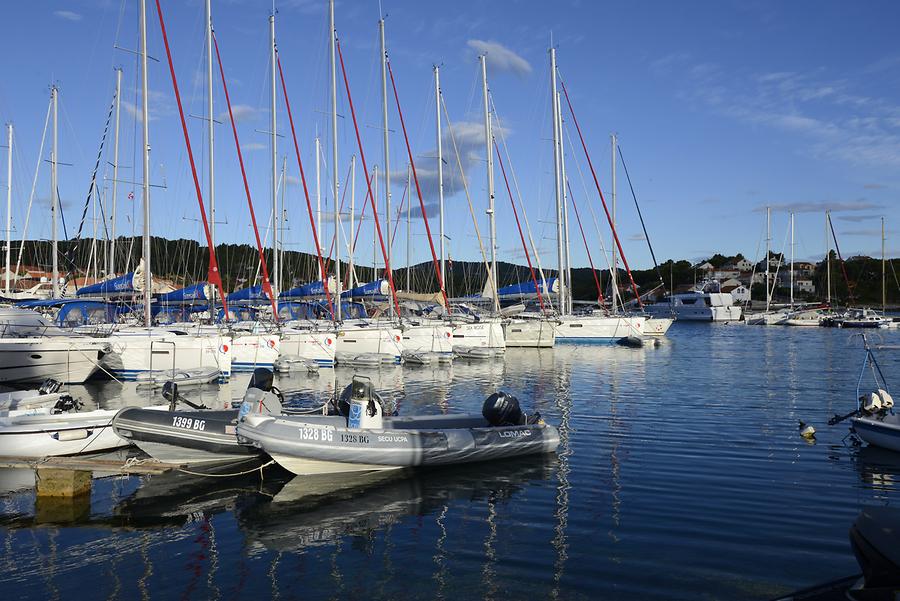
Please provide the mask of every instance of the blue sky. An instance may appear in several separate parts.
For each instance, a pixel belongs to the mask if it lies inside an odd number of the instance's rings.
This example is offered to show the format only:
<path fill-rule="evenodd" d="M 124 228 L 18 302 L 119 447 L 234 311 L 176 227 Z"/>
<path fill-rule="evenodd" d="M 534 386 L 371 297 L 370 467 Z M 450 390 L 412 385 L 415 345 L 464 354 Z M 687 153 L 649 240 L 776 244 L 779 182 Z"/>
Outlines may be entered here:
<path fill-rule="evenodd" d="M 617 131 L 658 257 L 698 259 L 715 251 L 758 256 L 764 235 L 764 205 L 773 206 L 773 249 L 783 248 L 789 209 L 796 211 L 796 257 L 820 258 L 824 249 L 824 210 L 831 207 L 843 254 L 880 253 L 879 217 L 886 217 L 889 253 L 900 255 L 900 210 L 895 199 L 900 186 L 900 52 L 895 36 L 900 9 L 895 3 L 718 1 L 611 3 L 573 0 L 439 3 L 384 0 L 388 46 L 427 203 L 432 207 L 435 144 L 432 64 L 442 64 L 442 84 L 482 231 L 487 232 L 480 80 L 477 53 L 487 49 L 489 83 L 543 264 L 555 265 L 555 244 L 548 52 L 551 36 L 608 201 L 610 180 L 610 132 Z M 100 0 L 42 1 L 4 5 L 5 34 L 0 40 L 0 119 L 15 122 L 14 227 L 21 234 L 52 81 L 60 86 L 60 161 L 60 186 L 70 235 L 77 224 L 114 86 L 114 65 L 124 68 L 120 179 L 140 179 L 137 68 L 134 55 L 113 48 L 137 48 L 137 1 Z M 270 204 L 268 130 L 268 19 L 271 1 L 213 0 L 213 14 L 259 219 L 266 221 Z M 310 187 L 315 190 L 313 139 L 318 128 L 330 158 L 326 3 L 322 0 L 277 1 L 277 37 Z M 152 175 L 152 211 L 153 234 L 201 239 L 197 208 L 153 2 L 148 2 L 150 53 L 164 62 L 150 64 Z M 369 166 L 382 165 L 377 37 L 378 2 L 344 1 L 337 4 L 337 20 Z M 203 2 L 164 0 L 163 5 L 186 111 L 197 116 L 205 111 Z M 225 119 L 216 129 L 217 202 L 217 240 L 253 243 L 230 129 Z M 282 99 L 278 100 L 279 157 L 287 155 L 288 249 L 313 249 Z M 477 259 L 479 251 L 458 178 L 445 182 L 448 249 L 453 258 Z M 602 218 L 587 172 L 581 150 L 569 148 L 567 167 L 596 265 L 604 267 L 588 205 Z M 618 172 L 619 232 L 632 267 L 651 265 L 621 166 Z M 503 181 L 497 168 L 496 193 L 500 259 L 524 261 Z M 403 194 L 406 152 L 395 107 L 389 117 L 394 210 Z M 48 170 L 42 165 L 28 237 L 49 237 Z M 122 184 L 118 233 L 140 230 L 140 187 Z M 351 153 L 357 153 L 345 98 L 340 92 L 339 173 L 343 181 Z M 189 119 L 194 152 L 204 170 L 206 150 L 204 121 Z M 413 262 L 430 258 L 421 220 L 414 219 Z M 588 263 L 573 216 L 570 212 L 573 265 Z M 371 263 L 372 227 L 367 223 L 359 243 L 358 262 Z M 405 264 L 405 226 L 395 238 L 395 265 Z M 224 118 L 225 100 L 216 74 L 215 111 Z M 361 206 L 366 185 L 358 170 L 357 207 Z M 452 148 L 445 144 L 444 155 L 454 173 Z M 611 242 L 607 227 L 600 228 L 607 250 Z M 321 189 L 330 191 L 326 165 Z M 330 241 L 330 225 L 321 237 Z"/>

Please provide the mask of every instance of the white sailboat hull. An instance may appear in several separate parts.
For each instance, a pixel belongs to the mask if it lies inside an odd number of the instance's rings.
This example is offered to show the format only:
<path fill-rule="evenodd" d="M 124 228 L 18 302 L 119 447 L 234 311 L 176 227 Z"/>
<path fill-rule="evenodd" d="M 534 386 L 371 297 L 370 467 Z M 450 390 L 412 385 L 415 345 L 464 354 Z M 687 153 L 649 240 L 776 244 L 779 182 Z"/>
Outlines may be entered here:
<path fill-rule="evenodd" d="M 506 349 L 506 344 L 502 324 L 499 319 L 487 319 L 477 322 L 459 324 L 454 326 L 452 331 L 453 349 L 474 347 L 481 348 Z"/>
<path fill-rule="evenodd" d="M 338 335 L 334 330 L 304 329 L 289 328 L 282 331 L 280 343 L 280 354 L 296 357 L 314 362 L 320 366 L 329 367 L 334 366 Z"/>
<path fill-rule="evenodd" d="M 553 323 L 542 319 L 513 319 L 506 323 L 504 329 L 505 342 L 507 347 L 526 348 L 553 348 L 556 337 L 556 329 Z"/>
<path fill-rule="evenodd" d="M 392 325 L 382 324 L 361 320 L 346 322 L 338 331 L 336 353 L 345 357 L 374 354 L 379 355 L 387 362 L 400 363 L 404 348 L 401 331 Z"/>
<path fill-rule="evenodd" d="M 619 339 L 631 336 L 643 337 L 644 324 L 648 319 L 643 316 L 597 316 L 593 315 L 577 316 L 562 316 L 560 324 L 556 326 L 556 342 L 561 343 L 613 343 Z"/>
<path fill-rule="evenodd" d="M 405 350 L 418 353 L 437 353 L 445 355 L 452 355 L 452 328 L 441 323 L 435 324 L 425 323 L 407 326 L 402 332 L 401 338 Z"/>
<path fill-rule="evenodd" d="M 661 317 L 653 316 L 644 322 L 643 332 L 645 336 L 654 336 L 658 337 L 665 336 L 667 332 L 675 320 L 671 317 Z"/>
<path fill-rule="evenodd" d="M 222 372 L 223 379 L 229 379 L 232 370 L 231 355 L 232 337 L 217 335 L 177 335 L 168 330 L 144 329 L 124 330 L 113 333 L 106 340 L 110 341 L 111 352 L 103 358 L 102 367 L 112 375 L 119 379 L 134 380 L 139 373 L 166 370 L 186 370 L 202 368 L 214 368 Z"/>

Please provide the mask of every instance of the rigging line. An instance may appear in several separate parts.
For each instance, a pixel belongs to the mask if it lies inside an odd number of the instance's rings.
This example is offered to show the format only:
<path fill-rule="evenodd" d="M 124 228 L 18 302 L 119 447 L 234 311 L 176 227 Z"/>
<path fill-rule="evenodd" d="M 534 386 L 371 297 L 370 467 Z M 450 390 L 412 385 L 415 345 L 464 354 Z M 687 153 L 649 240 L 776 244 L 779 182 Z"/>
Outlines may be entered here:
<path fill-rule="evenodd" d="M 660 283 L 664 286 L 664 280 L 657 261 L 642 214 L 632 183 L 623 154 L 619 145 L 617 143 L 616 147 L 624 169 L 629 186 L 648 246 L 654 263 L 655 269 L 659 278 Z"/>
<path fill-rule="evenodd" d="M 223 303 L 224 315 L 228 315 L 227 301 L 224 293 L 222 281 L 216 258 L 215 248 L 212 242 L 211 234 L 192 150 L 176 76 L 162 11 L 160 0 L 155 1 L 162 35 L 166 51 L 169 69 L 179 112 L 185 144 L 190 165 L 197 199 L 209 251 L 208 281 L 218 288 Z"/>
<path fill-rule="evenodd" d="M 351 167 L 348 163 L 347 174 L 344 181 L 343 192 L 342 191 L 338 212 L 342 213 L 344 208 L 345 200 L 349 186 L 349 182 L 351 171 Z M 326 261 L 326 272 L 331 270 L 332 255 L 335 247 L 335 242 L 337 237 L 336 232 L 332 236 L 332 237 Z M 343 223 L 340 227 L 343 233 Z"/>
<path fill-rule="evenodd" d="M 279 320 L 276 301 L 269 277 L 268 270 L 263 249 L 261 242 L 245 168 L 244 162 L 234 118 L 219 48 L 217 37 L 213 30 L 212 36 L 224 93 L 240 168 L 249 211 L 259 255 L 259 263 L 263 275 L 262 288 L 263 292 L 269 297 L 273 312 L 273 318 L 276 324 Z M 209 127 L 214 126 L 210 122 Z"/>
<path fill-rule="evenodd" d="M 597 271 L 595 270 L 591 255 L 587 242 L 585 233 L 582 224 L 577 206 L 569 180 L 567 178 L 565 183 L 569 193 L 569 197 L 571 201 L 584 245 L 591 270 L 597 288 L 598 296 L 598 305 L 603 308 L 604 299 L 601 285 L 597 276 Z"/>
<path fill-rule="evenodd" d="M 483 264 L 489 275 L 491 272 L 490 265 L 488 261 L 483 241 L 475 214 L 473 205 L 459 151 L 452 125 L 443 95 L 442 89 L 440 92 L 440 100 L 444 115 L 448 126 L 447 130 L 449 134 L 453 148 L 463 187 L 472 219 L 482 258 Z"/>
<path fill-rule="evenodd" d="M 350 111 L 354 127 L 355 135 L 359 149 L 363 170 L 365 174 L 368 191 L 368 195 L 371 200 L 374 221 L 385 264 L 385 271 L 398 318 L 401 314 L 399 303 L 394 284 L 392 270 L 383 237 L 374 196 L 372 192 L 372 185 L 368 170 L 353 103 L 339 39 L 335 39 L 335 45 L 338 53 Z"/>
<path fill-rule="evenodd" d="M 545 314 L 545 309 L 541 287 L 538 282 L 531 260 L 530 255 L 518 215 L 514 198 L 509 183 L 499 147 L 495 138 L 492 141 L 498 158 L 498 162 L 508 193 L 526 259 L 535 288 L 542 314 Z"/>
<path fill-rule="evenodd" d="M 602 235 L 600 230 L 599 221 L 593 208 L 593 203 L 587 202 L 587 206 L 592 219 L 601 253 L 608 268 L 609 273 L 612 273 L 612 264 L 609 253 L 606 250 Z M 573 156 L 573 161 L 579 176 L 580 183 L 585 194 L 585 198 L 589 198 L 589 194 L 583 171 L 580 164 Z M 565 134 L 573 153 L 575 146 L 572 140 L 570 130 L 564 121 L 562 130 Z M 602 270 L 599 276 L 602 285 Z M 617 278 L 615 280 L 617 283 L 621 280 Z"/>
<path fill-rule="evenodd" d="M 444 301 L 445 307 L 449 313 L 449 303 L 440 269 L 438 258 L 435 250 L 428 219 L 418 179 L 417 172 L 410 145 L 402 111 L 392 68 L 390 61 L 387 61 L 388 71 L 390 75 L 392 87 L 409 159 L 412 173 L 427 235 L 435 272 Z"/>
<path fill-rule="evenodd" d="M 526 230 L 530 244 L 536 260 L 538 272 L 542 282 L 546 282 L 546 278 L 542 267 L 540 255 L 534 241 L 527 214 L 518 182 L 517 176 L 512 163 L 502 124 L 493 99 L 493 94 L 489 93 L 489 97 L 498 126 L 497 128 L 501 143 L 510 165 L 510 173 L 516 193 L 516 197 L 521 208 Z M 548 301 L 552 308 L 552 295 L 548 295 Z"/>
<path fill-rule="evenodd" d="M 559 80 L 571 114 L 595 184 L 598 193 L 612 231 L 613 237 L 629 278 L 630 284 L 639 308 L 643 309 L 643 303 L 639 294 L 631 271 L 624 253 L 614 224 L 606 203 L 582 133 L 564 82 L 560 74 Z"/>
<path fill-rule="evenodd" d="M 400 220 L 405 203 L 407 199 L 407 193 L 409 190 L 409 186 L 405 184 L 402 194 L 394 224 L 393 231 L 391 235 L 391 244 L 393 245 L 398 229 Z"/>
<path fill-rule="evenodd" d="M 845 263 L 842 257 L 838 242 L 836 236 L 832 221 L 829 213 L 828 219 L 829 225 L 835 245 L 835 249 L 837 252 L 839 261 L 840 261 L 842 273 L 848 290 L 848 299 L 850 305 L 854 301 L 853 289 L 847 273 Z"/>
<path fill-rule="evenodd" d="M 365 197 L 363 204 L 353 241 L 353 249 L 355 250 L 357 246 L 359 236 L 364 222 L 365 212 L 368 203 L 369 197 L 370 199 L 368 192 Z M 374 269 L 374 263 L 373 266 Z"/>
<path fill-rule="evenodd" d="M 276 47 L 276 59 L 291 130 L 294 147 L 300 173 L 301 181 L 307 206 L 309 218 L 317 255 L 322 283 L 330 313 L 334 320 L 335 312 L 328 284 L 328 278 L 323 258 L 314 216 L 302 161 L 290 104 L 287 93 L 285 80 L 279 54 Z"/>
<path fill-rule="evenodd" d="M 16 264 L 16 269 L 14 273 L 18 274 L 20 268 L 23 255 L 32 206 L 33 202 L 42 159 L 43 153 L 52 105 L 52 100 L 48 107 L 45 119 L 45 123 L 42 135 L 30 194 L 28 204 L 24 226 L 22 233 L 22 241 L 20 246 Z"/>

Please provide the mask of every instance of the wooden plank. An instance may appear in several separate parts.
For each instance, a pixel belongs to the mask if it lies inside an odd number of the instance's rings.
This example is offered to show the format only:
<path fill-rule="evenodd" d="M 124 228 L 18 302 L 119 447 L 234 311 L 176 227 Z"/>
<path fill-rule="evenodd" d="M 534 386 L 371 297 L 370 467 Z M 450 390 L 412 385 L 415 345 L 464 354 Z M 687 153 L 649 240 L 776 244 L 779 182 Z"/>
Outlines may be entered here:
<path fill-rule="evenodd" d="M 50 457 L 41 459 L 26 457 L 0 457 L 0 468 L 28 468 L 32 469 L 49 468 L 132 474 L 160 474 L 183 466 L 175 464 L 164 463 L 153 459 L 141 459 L 123 462 L 119 460 L 81 457 Z"/>

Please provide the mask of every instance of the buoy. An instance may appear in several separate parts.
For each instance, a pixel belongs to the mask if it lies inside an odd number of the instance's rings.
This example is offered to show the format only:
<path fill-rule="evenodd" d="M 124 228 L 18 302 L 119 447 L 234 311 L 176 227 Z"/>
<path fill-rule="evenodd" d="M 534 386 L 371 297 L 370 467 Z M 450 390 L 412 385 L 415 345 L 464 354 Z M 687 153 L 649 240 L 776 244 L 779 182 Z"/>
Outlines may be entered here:
<path fill-rule="evenodd" d="M 814 427 L 806 424 L 800 419 L 798 428 L 799 434 L 804 438 L 808 440 L 814 440 L 816 431 Z"/>

